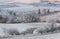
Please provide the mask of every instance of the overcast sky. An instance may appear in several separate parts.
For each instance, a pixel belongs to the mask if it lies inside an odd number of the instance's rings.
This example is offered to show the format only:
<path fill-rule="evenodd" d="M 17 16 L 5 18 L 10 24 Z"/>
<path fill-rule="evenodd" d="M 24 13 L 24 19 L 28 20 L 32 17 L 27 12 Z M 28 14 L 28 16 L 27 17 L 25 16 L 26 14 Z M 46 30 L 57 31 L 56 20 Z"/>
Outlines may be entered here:
<path fill-rule="evenodd" d="M 28 3 L 39 2 L 41 1 L 39 0 L 0 0 L 0 2 L 17 2 Z M 51 1 L 56 1 L 54 0 L 48 0 Z M 56 0 L 59 1 L 60 1 L 60 0 Z"/>
<path fill-rule="evenodd" d="M 28 3 L 39 2 L 41 0 L 0 0 L 0 2 L 17 2 Z"/>

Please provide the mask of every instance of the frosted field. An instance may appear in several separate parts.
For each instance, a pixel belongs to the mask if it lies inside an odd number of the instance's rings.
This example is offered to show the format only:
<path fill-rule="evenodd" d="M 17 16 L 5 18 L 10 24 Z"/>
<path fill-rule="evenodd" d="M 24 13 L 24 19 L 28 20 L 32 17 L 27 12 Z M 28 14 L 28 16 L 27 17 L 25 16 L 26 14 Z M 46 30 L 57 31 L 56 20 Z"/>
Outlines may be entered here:
<path fill-rule="evenodd" d="M 13 29 L 11 30 L 15 29 L 20 32 L 22 32 L 29 28 L 33 28 L 36 27 L 36 28 L 40 27 L 42 30 L 46 28 L 46 27 L 49 28 L 50 28 L 51 25 L 47 23 L 22 23 L 24 24 L 20 23 L 22 24 L 0 24 L 0 39 L 41 39 L 39 38 L 44 39 L 59 39 L 60 37 L 60 33 L 56 33 L 43 35 L 37 35 L 39 34 L 35 35 L 29 35 L 31 34 L 25 35 L 16 35 L 18 36 L 14 35 L 13 36 L 9 35 L 6 31 L 5 33 L 4 30 L 8 29 L 6 30 Z M 59 27 L 60 24 L 56 24 L 58 25 L 54 27 Z"/>
<path fill-rule="evenodd" d="M 55 20 L 58 20 L 56 19 L 60 20 L 59 16 L 60 18 L 60 12 L 58 13 L 54 13 L 53 15 L 49 15 L 43 16 L 41 17 L 41 21 L 47 20 L 46 21 L 49 19 L 53 19 L 52 18 Z"/>
<path fill-rule="evenodd" d="M 60 39 L 60 33 L 56 33 L 56 34 L 45 35 L 35 36 L 28 36 L 30 37 L 24 36 L 16 36 L 12 38 L 0 38 L 3 39 Z"/>
<path fill-rule="evenodd" d="M 60 24 L 56 24 L 54 27 L 51 27 L 52 25 L 50 23 L 19 23 L 19 24 L 2 24 L 2 23 L 0 23 L 0 39 L 60 39 Z M 35 12 L 38 12 L 38 9 L 41 9 L 41 11 L 43 13 L 43 9 L 50 9 L 51 12 L 53 12 L 53 11 L 59 11 L 60 10 L 60 7 L 58 7 L 56 6 L 56 7 L 55 6 L 38 6 L 39 7 L 31 6 L 31 5 L 20 5 L 18 3 L 19 7 L 2 8 L 2 11 L 1 12 L 2 15 L 5 15 L 5 14 L 9 16 L 8 11 L 13 11 L 17 13 L 22 13 L 23 12 L 23 13 L 33 13 L 35 11 Z M 42 16 L 41 19 L 43 22 L 44 20 L 48 20 L 49 18 L 51 18 L 51 17 L 55 19 L 57 19 L 57 18 L 59 19 L 60 18 L 60 13 L 55 13 L 54 15 L 46 15 L 46 16 Z M 51 31 L 51 32 L 48 31 L 52 28 L 56 28 L 56 31 L 53 32 Z M 4 7 L 9 7 L 8 5 L 10 4 L 8 4 L 7 6 Z M 41 31 L 41 32 L 38 32 L 38 31 Z M 18 33 L 19 35 L 16 35 Z M 30 28 L 30 31 L 29 31 Z M 33 29 L 33 28 L 35 28 Z M 36 29 L 36 28 L 38 28 Z M 46 32 L 48 32 L 46 33 Z M 44 33 L 42 34 L 42 33 Z M 57 8 L 56 7 L 57 7 Z M 5 10 L 6 10 L 6 11 Z M 59 29 L 58 28 L 59 28 Z M 31 32 L 30 31 L 31 31 Z M 13 34 L 13 35 L 12 35 Z"/>

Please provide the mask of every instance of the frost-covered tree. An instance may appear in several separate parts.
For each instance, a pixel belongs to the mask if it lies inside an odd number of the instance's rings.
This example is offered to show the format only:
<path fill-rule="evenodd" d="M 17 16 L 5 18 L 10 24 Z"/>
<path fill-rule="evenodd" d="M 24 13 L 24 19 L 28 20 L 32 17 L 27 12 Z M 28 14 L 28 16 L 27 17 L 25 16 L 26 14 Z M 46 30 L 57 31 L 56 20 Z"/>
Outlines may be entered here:
<path fill-rule="evenodd" d="M 38 14 L 41 14 L 40 9 L 38 9 Z"/>
<path fill-rule="evenodd" d="M 50 28 L 49 32 L 54 32 L 56 29 L 57 23 L 56 25 L 56 21 L 57 20 L 52 19 L 48 20 L 48 24 L 49 22 L 51 25 L 51 30 Z"/>
<path fill-rule="evenodd" d="M 47 13 L 50 13 L 50 10 L 48 8 Z"/>
<path fill-rule="evenodd" d="M 38 14 L 27 14 L 26 13 L 24 22 L 30 23 L 33 22 L 40 22 L 40 18 Z"/>
<path fill-rule="evenodd" d="M 8 13 L 12 16 L 16 16 L 16 12 L 14 11 L 8 11 Z"/>
<path fill-rule="evenodd" d="M 8 11 L 9 14 L 7 23 L 27 23 L 36 22 L 40 22 L 40 19 L 39 14 L 35 13 L 36 12 L 32 13 L 33 12 L 29 13 L 24 14 L 26 13 L 23 14 L 21 12 L 18 17 L 16 14 L 16 12 L 12 11 Z M 39 12 L 40 14 L 40 9 Z"/>

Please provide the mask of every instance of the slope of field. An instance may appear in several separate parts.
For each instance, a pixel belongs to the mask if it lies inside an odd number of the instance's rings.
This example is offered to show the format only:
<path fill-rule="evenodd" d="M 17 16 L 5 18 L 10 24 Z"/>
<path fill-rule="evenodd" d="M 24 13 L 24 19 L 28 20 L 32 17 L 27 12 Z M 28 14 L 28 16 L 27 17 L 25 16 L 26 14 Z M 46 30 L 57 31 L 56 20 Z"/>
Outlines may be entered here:
<path fill-rule="evenodd" d="M 46 21 L 50 19 L 56 20 L 60 20 L 60 11 L 59 13 L 55 13 L 50 15 L 42 16 L 41 17 L 41 21 Z"/>
<path fill-rule="evenodd" d="M 40 39 L 41 38 L 41 39 L 57 39 L 60 38 L 59 36 L 60 36 L 60 33 L 55 33 L 55 34 L 48 34 L 48 35 L 30 35 L 29 33 L 28 35 L 19 35 L 19 36 L 16 36 L 16 35 L 15 36 L 8 36 L 8 34 L 3 32 L 3 30 L 5 28 L 5 29 L 12 29 L 12 30 L 15 29 L 21 32 L 27 29 L 27 28 L 31 28 L 31 27 L 41 27 L 41 28 L 44 28 L 50 25 L 48 23 L 21 23 L 21 24 L 0 24 L 0 36 L 1 38 L 0 39 Z M 59 25 L 59 24 L 56 24 Z M 44 27 L 44 26 L 46 26 Z M 1 36 L 2 36 L 2 37 Z"/>
<path fill-rule="evenodd" d="M 11 38 L 0 38 L 3 39 L 60 39 L 60 33 L 57 33 L 53 34 L 43 35 L 31 36 L 15 36 Z"/>

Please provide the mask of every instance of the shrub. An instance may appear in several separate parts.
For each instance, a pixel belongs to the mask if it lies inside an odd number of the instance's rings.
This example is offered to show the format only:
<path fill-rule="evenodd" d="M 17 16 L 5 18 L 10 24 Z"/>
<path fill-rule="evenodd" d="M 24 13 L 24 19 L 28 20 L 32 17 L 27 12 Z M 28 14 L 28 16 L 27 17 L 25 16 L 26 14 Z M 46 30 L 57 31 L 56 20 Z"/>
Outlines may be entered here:
<path fill-rule="evenodd" d="M 39 28 L 38 28 L 32 33 L 35 34 L 39 34 L 48 33 L 49 32 L 49 28 L 43 28 L 45 29 Z"/>
<path fill-rule="evenodd" d="M 33 31 L 37 28 L 31 28 L 27 29 L 27 30 L 20 33 L 20 34 L 24 35 L 29 34 L 33 34 Z"/>
<path fill-rule="evenodd" d="M 54 26 L 54 24 L 51 24 L 51 26 L 49 30 L 46 32 L 50 33 L 49 32 L 53 33 L 56 29 Z"/>
<path fill-rule="evenodd" d="M 9 17 L 5 16 L 0 15 L 0 23 L 6 23 L 8 19 L 8 18 Z"/>
<path fill-rule="evenodd" d="M 56 20 L 52 19 L 49 19 L 47 22 L 52 25 L 50 25 L 51 27 L 50 26 L 51 30 L 50 28 L 49 32 L 54 32 L 56 29 L 57 23 L 56 25 Z"/>
<path fill-rule="evenodd" d="M 21 34 L 17 31 L 19 30 L 14 29 L 10 29 L 9 31 L 8 29 L 8 33 L 11 35 L 19 35 Z"/>

